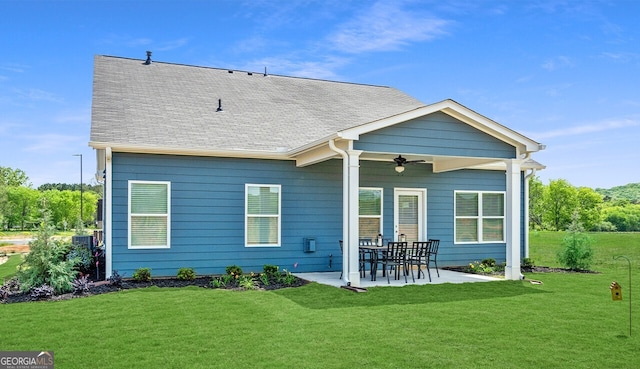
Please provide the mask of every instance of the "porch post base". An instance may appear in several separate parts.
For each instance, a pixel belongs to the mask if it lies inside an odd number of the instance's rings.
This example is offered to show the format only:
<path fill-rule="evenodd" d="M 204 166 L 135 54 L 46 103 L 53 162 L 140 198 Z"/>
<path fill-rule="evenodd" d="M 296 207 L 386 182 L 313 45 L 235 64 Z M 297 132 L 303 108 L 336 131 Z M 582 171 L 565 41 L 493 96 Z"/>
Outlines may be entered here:
<path fill-rule="evenodd" d="M 508 280 L 519 280 L 523 279 L 524 276 L 522 275 L 519 266 L 517 269 L 510 266 L 506 266 L 505 269 L 505 279 Z"/>
<path fill-rule="evenodd" d="M 356 287 L 361 287 L 360 280 L 360 273 L 358 272 L 353 272 L 349 273 L 349 280 L 351 284 L 351 286 Z"/>

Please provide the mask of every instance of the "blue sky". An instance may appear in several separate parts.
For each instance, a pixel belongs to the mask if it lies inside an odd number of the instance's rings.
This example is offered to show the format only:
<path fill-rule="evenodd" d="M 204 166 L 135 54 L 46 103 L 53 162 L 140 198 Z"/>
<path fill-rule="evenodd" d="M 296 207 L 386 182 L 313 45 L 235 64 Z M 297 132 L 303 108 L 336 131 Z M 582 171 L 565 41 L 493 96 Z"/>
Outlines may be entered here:
<path fill-rule="evenodd" d="M 93 55 L 108 55 L 145 59 L 145 50 L 151 50 L 155 61 L 254 71 L 268 69 L 269 73 L 390 86 L 401 90 L 428 104 L 450 98 L 547 146 L 533 158 L 548 166 L 537 174 L 545 184 L 551 179 L 565 179 L 575 186 L 607 188 L 640 181 L 640 25 L 640 1 L 417 1 L 330 1 L 240 0 L 58 1 L 0 0 L 0 165 L 24 170 L 35 187 L 45 183 L 78 183 L 80 159 L 72 154 L 83 154 L 83 181 L 90 184 L 95 170 L 95 155 L 88 145 L 91 114 Z"/>

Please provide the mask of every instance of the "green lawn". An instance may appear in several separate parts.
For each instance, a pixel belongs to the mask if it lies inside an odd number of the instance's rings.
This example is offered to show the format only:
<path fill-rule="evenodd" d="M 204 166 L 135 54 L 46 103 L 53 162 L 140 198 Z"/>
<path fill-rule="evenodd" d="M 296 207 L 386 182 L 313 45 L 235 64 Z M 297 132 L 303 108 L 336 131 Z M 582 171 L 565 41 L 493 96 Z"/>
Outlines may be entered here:
<path fill-rule="evenodd" d="M 526 277 L 542 281 L 543 285 L 534 285 L 526 281 L 504 281 L 483 283 L 371 288 L 366 294 L 315 284 L 272 292 L 211 290 L 194 288 L 137 290 L 57 302 L 0 305 L 0 350 L 53 350 L 58 368 L 404 368 L 636 368 L 640 359 L 640 325 L 634 322 L 633 336 L 629 337 L 628 273 L 626 261 L 613 261 L 613 255 L 624 254 L 633 259 L 634 277 L 638 270 L 637 261 L 640 254 L 640 234 L 597 235 L 595 274 L 569 274 L 557 273 L 531 274 Z M 532 233 L 532 258 L 540 265 L 558 266 L 554 259 L 561 235 L 550 233 Z M 612 302 L 608 285 L 615 279 L 623 286 L 624 302 Z M 640 304 L 634 303 L 634 311 L 640 310 Z"/>

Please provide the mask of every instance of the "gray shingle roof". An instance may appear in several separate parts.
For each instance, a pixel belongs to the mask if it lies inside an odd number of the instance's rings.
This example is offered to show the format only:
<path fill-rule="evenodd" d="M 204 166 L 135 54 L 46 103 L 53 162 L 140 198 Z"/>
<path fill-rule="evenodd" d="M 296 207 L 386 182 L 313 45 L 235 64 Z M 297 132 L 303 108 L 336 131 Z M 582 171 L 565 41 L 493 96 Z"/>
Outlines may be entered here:
<path fill-rule="evenodd" d="M 239 150 L 277 152 L 278 148 L 295 149 L 345 129 L 422 107 L 423 103 L 400 91 L 387 87 L 270 75 L 242 72 L 158 62 L 146 65 L 140 60 L 96 55 L 94 68 L 91 145 L 95 147 L 115 144 L 136 147 L 151 147 L 169 149 L 228 151 Z M 217 112 L 218 98 L 222 100 L 223 112 Z"/>

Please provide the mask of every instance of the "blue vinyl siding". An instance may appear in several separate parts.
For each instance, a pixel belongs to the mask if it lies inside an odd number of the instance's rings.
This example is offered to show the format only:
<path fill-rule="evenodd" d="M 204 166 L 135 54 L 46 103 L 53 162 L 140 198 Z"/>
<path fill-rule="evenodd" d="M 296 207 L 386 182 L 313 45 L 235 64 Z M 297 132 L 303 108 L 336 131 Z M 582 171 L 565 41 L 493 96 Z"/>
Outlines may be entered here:
<path fill-rule="evenodd" d="M 198 274 L 223 274 L 226 266 L 237 264 L 246 272 L 261 272 L 264 264 L 278 265 L 282 269 L 301 272 L 340 270 L 342 262 L 338 241 L 342 236 L 342 160 L 333 160 L 298 169 L 292 161 L 113 153 L 113 268 L 129 276 L 139 267 L 150 267 L 154 276 L 172 276 L 182 267 L 193 267 Z M 491 257 L 500 262 L 505 260 L 505 243 L 460 245 L 453 245 L 453 198 L 455 190 L 505 191 L 505 173 L 500 171 L 464 170 L 434 174 L 430 164 L 410 164 L 401 176 L 393 170 L 393 163 L 361 161 L 360 187 L 384 187 L 384 236 L 390 238 L 393 234 L 393 191 L 395 187 L 427 189 L 427 237 L 441 239 L 440 265 L 462 265 L 474 260 Z M 127 184 L 128 180 L 171 181 L 171 249 L 134 250 L 127 248 Z M 278 184 L 282 186 L 282 246 L 253 248 L 244 246 L 244 219 L 245 183 Z M 316 237 L 316 253 L 303 253 L 303 241 L 305 237 Z M 333 262 L 329 269 L 330 254 Z"/>
<path fill-rule="evenodd" d="M 405 154 L 420 154 L 450 156 L 481 157 L 490 158 L 514 158 L 516 154 L 514 147 L 472 127 L 444 113 L 439 112 L 363 135 L 359 140 L 354 142 L 354 149 L 375 152 L 395 152 Z"/>
<path fill-rule="evenodd" d="M 284 269 L 299 271 L 329 271 L 329 254 L 334 253 L 333 271 L 340 267 L 338 240 L 342 233 L 342 210 L 341 161 L 331 161 L 306 168 L 296 168 L 293 161 L 238 159 L 113 153 L 113 269 L 130 276 L 138 267 L 150 267 L 153 275 L 175 275 L 179 267 L 192 267 L 200 274 L 224 273 L 225 266 L 237 264 L 247 272 L 261 272 L 264 264 L 275 264 Z M 130 180 L 171 181 L 171 224 L 172 236 L 170 249 L 156 250 L 127 250 L 127 182 Z M 244 237 L 245 183 L 282 184 L 282 247 L 246 248 Z M 316 237 L 318 251 L 314 253 L 303 253 L 303 237 Z"/>

